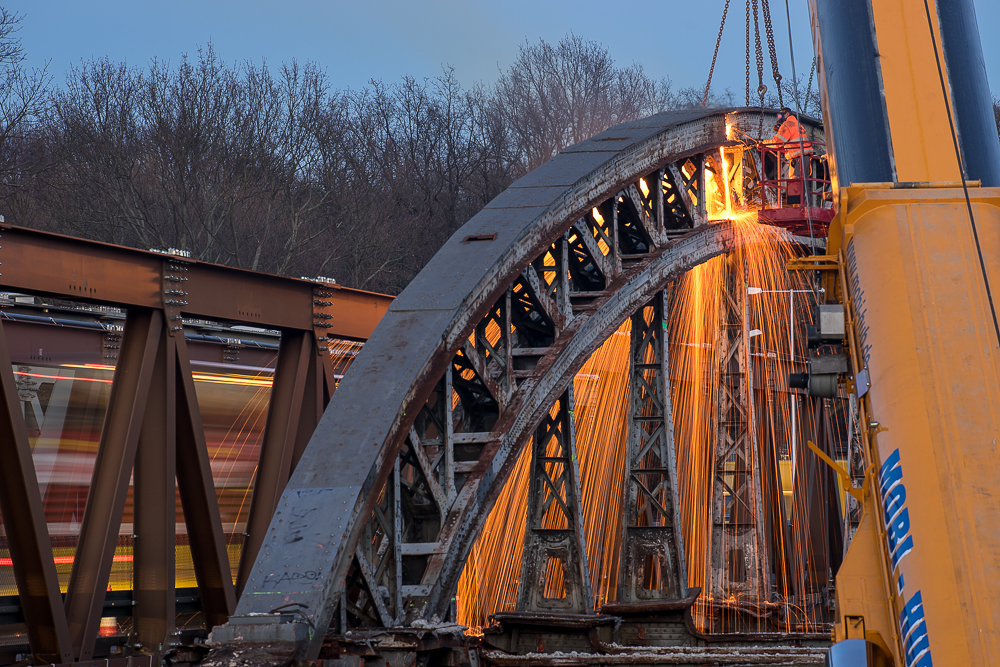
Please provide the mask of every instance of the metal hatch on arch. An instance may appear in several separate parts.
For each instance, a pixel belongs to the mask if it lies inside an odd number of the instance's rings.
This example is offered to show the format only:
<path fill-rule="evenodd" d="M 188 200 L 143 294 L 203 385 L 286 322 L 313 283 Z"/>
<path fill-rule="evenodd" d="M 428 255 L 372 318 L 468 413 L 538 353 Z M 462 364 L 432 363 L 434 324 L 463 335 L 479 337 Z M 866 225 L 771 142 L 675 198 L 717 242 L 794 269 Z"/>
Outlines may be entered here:
<path fill-rule="evenodd" d="M 665 338 L 666 286 L 700 264 L 738 249 L 744 238 L 729 221 L 709 220 L 711 180 L 748 193 L 765 181 L 759 155 L 748 150 L 738 166 L 727 162 L 727 150 L 738 149 L 737 132 L 769 139 L 775 114 L 754 109 L 674 111 L 616 126 L 570 148 L 514 183 L 463 226 L 392 304 L 335 394 L 281 497 L 231 623 L 215 629 L 214 644 L 285 641 L 299 659 L 316 659 L 327 634 L 368 627 L 422 627 L 454 619 L 453 599 L 465 562 L 523 447 L 534 442 L 532 487 L 518 610 L 559 614 L 595 614 L 579 515 L 580 487 L 573 438 L 573 378 L 589 357 L 623 322 L 632 318 L 633 375 L 646 383 L 637 394 L 645 422 L 654 424 L 635 438 L 635 467 L 654 460 L 661 518 L 643 530 L 622 529 L 623 549 L 638 558 L 654 555 L 671 571 L 651 601 L 678 602 L 690 597 L 679 515 Z M 536 594 L 549 558 L 564 562 L 565 595 L 555 600 Z M 559 530 L 543 528 L 537 518 L 554 507 L 566 515 Z M 634 504 L 651 491 L 639 485 L 627 491 Z M 822 140 L 819 124 L 803 117 L 812 137 Z M 644 598 L 629 593 L 625 584 L 624 601 Z"/>

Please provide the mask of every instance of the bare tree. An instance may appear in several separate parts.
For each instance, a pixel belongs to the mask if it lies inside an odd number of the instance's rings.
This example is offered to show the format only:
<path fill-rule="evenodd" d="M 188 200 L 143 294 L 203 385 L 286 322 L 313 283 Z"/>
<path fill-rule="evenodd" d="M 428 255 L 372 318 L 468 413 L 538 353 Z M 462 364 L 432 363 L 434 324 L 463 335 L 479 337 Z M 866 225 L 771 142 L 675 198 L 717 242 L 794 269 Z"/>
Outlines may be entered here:
<path fill-rule="evenodd" d="M 23 16 L 0 6 L 0 185 L 0 193 L 9 200 L 26 181 L 15 176 L 30 162 L 37 162 L 38 169 L 44 165 L 32 151 L 31 133 L 37 128 L 37 121 L 44 110 L 50 81 L 47 62 L 40 68 L 29 68 L 25 65 L 26 57 L 18 34 Z"/>
<path fill-rule="evenodd" d="M 637 65 L 618 67 L 603 46 L 571 34 L 557 44 L 524 44 L 515 63 L 493 84 L 464 89 L 449 66 L 436 77 L 420 80 L 408 76 L 393 84 L 374 81 L 359 90 L 332 90 L 326 74 L 314 64 L 292 63 L 273 70 L 264 63 L 225 64 L 210 45 L 172 65 L 158 60 L 141 69 L 101 58 L 72 67 L 62 87 L 46 91 L 44 78 L 37 80 L 36 105 L 22 115 L 30 130 L 0 137 L 0 147 L 8 159 L 10 191 L 6 210 L 16 222 L 124 245 L 185 248 L 199 259 L 294 275 L 329 275 L 350 286 L 395 293 L 402 290 L 449 236 L 512 182 L 565 147 L 620 123 L 684 104 L 684 94 L 673 94 L 668 81 L 654 81 Z M 0 65 L 24 61 L 17 48 L 6 57 L 0 47 Z"/>
<path fill-rule="evenodd" d="M 502 73 L 496 84 L 496 102 L 527 169 L 532 169 L 554 156 L 562 148 L 590 137 L 615 124 L 660 111 L 667 107 L 669 84 L 651 80 L 638 64 L 623 69 L 616 66 L 607 49 L 596 42 L 586 40 L 571 33 L 554 46 L 542 40 L 537 44 L 522 44 L 517 58 L 508 71 Z"/>
<path fill-rule="evenodd" d="M 157 61 L 144 71 L 101 60 L 83 64 L 70 72 L 65 88 L 53 95 L 50 140 L 53 150 L 66 156 L 51 179 L 45 199 L 51 227 L 90 237 L 144 247 L 179 247 L 191 250 L 196 257 L 262 270 L 292 272 L 302 251 L 326 233 L 318 218 L 330 193 L 315 185 L 321 169 L 318 135 L 328 96 L 325 75 L 313 65 L 283 67 L 275 80 L 265 65 L 226 66 L 209 46 L 194 59 L 183 58 L 176 69 Z"/>

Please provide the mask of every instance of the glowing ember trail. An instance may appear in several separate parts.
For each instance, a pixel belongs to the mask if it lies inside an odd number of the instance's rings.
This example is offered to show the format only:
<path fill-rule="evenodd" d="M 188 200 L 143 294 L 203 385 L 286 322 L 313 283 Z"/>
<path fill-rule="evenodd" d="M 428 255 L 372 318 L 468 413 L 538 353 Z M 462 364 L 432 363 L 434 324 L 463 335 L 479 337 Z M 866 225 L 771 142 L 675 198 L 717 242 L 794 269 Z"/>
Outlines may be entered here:
<path fill-rule="evenodd" d="M 669 286 L 669 360 L 680 501 L 689 585 L 703 588 L 691 615 L 703 631 L 814 631 L 826 620 L 821 598 L 824 579 L 813 570 L 814 547 L 808 531 L 808 502 L 792 492 L 803 483 L 793 478 L 794 443 L 800 457 L 806 438 L 816 428 L 805 409 L 798 415 L 787 384 L 788 373 L 804 371 L 805 336 L 796 334 L 794 356 L 791 349 L 790 321 L 803 328 L 817 299 L 805 275 L 785 270 L 789 259 L 804 252 L 783 229 L 757 224 L 755 211 L 734 213 L 728 179 L 708 177 L 707 202 L 711 216 L 731 219 L 743 240 L 738 251 L 702 264 Z M 575 378 L 576 423 L 588 557 L 595 607 L 616 599 L 628 416 L 630 320 L 626 322 L 593 354 Z M 458 621 L 478 633 L 492 613 L 515 609 L 521 565 L 528 491 L 529 445 L 523 452 L 473 548 L 460 581 L 457 599 Z M 739 346 L 743 428 L 752 465 L 739 472 L 730 457 L 718 463 L 715 451 L 721 430 L 719 409 L 722 327 L 734 327 L 733 312 L 743 333 Z M 753 525 L 748 552 L 767 555 L 767 570 L 749 590 L 742 563 L 732 563 L 735 545 L 728 542 L 739 522 Z M 746 488 L 760 490 L 759 510 L 750 518 L 738 519 L 740 475 L 746 478 Z M 714 564 L 724 574 L 713 582 L 712 539 L 717 553 L 728 554 L 731 561 Z M 717 488 L 726 488 L 721 512 L 712 513 Z M 726 172 L 726 152 L 720 152 L 718 177 Z M 844 398 L 828 399 L 843 407 Z M 804 465 L 794 475 L 807 475 Z M 562 582 L 547 581 L 547 588 Z"/>

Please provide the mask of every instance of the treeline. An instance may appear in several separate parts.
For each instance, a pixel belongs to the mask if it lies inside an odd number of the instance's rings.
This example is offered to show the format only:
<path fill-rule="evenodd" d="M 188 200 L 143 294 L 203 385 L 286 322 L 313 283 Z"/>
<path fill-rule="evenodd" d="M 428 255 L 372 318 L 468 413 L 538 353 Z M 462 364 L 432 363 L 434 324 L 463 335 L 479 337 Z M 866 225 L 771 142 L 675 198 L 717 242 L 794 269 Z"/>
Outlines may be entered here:
<path fill-rule="evenodd" d="M 3 208 L 7 222 L 142 248 L 183 248 L 199 259 L 291 275 L 328 275 L 347 285 L 395 293 L 403 288 L 450 234 L 513 181 L 569 145 L 618 123 L 685 103 L 666 83 L 652 80 L 638 65 L 618 67 L 604 48 L 572 34 L 558 44 L 523 45 L 516 61 L 493 85 L 463 89 L 450 68 L 429 81 L 406 77 L 392 85 L 375 81 L 361 90 L 336 90 L 325 71 L 314 64 L 289 64 L 273 70 L 264 65 L 224 63 L 210 46 L 172 66 L 159 61 L 141 68 L 100 58 L 71 69 L 62 86 L 35 80 L 7 92 L 7 107 L 30 106 L 0 141 Z"/>
<path fill-rule="evenodd" d="M 571 34 L 556 44 L 523 44 L 515 61 L 493 84 L 463 88 L 449 67 L 434 79 L 403 78 L 394 84 L 374 81 L 360 90 L 338 89 L 319 65 L 291 63 L 274 69 L 252 63 L 226 64 L 210 46 L 172 66 L 157 60 L 142 68 L 99 58 L 72 68 L 59 85 L 45 71 L 27 70 L 16 33 L 20 17 L 0 8 L 0 207 L 10 223 L 143 248 L 182 248 L 198 259 L 296 276 L 329 276 L 348 286 L 397 294 L 456 229 L 517 178 L 555 155 L 561 149 L 619 123 L 669 109 L 702 106 L 702 90 L 673 90 L 668 80 L 654 81 L 639 65 L 617 66 L 605 47 Z M 709 98 L 709 106 L 738 104 L 729 92 Z"/>

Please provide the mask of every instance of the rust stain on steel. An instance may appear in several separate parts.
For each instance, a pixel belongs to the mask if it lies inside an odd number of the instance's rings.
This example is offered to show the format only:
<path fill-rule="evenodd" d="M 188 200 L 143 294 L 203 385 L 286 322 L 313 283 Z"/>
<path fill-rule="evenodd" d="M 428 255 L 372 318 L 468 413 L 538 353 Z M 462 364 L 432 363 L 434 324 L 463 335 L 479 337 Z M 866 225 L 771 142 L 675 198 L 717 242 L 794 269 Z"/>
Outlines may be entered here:
<path fill-rule="evenodd" d="M 622 615 L 655 613 L 666 611 L 687 610 L 692 606 L 701 592 L 701 587 L 690 587 L 688 597 L 677 600 L 647 600 L 632 602 L 611 602 L 604 604 L 601 608 L 601 614 Z"/>
<path fill-rule="evenodd" d="M 474 326 L 520 272 L 582 214 L 621 187 L 667 163 L 678 152 L 725 141 L 725 111 L 662 114 L 611 129 L 609 137 L 633 133 L 638 139 L 615 152 L 578 146 L 564 152 L 511 186 L 513 190 L 539 188 L 516 208 L 504 208 L 501 197 L 462 227 L 393 303 L 337 393 L 280 500 L 283 515 L 275 515 L 248 583 L 237 609 L 237 615 L 266 611 L 288 598 L 309 605 L 310 620 L 318 627 L 328 627 L 357 541 L 375 500 L 372 491 L 384 484 L 420 406 L 428 398 L 438 377 Z M 479 234 L 497 234 L 493 242 L 462 244 L 464 238 Z M 317 656 L 322 636 L 321 632 L 300 658 Z M 561 195 L 553 191 L 553 186 L 566 186 Z M 304 517 L 296 527 L 290 519 Z M 325 517 L 322 523 L 307 516 Z M 288 565 L 293 554 L 296 566 Z"/>
<path fill-rule="evenodd" d="M 447 536 L 449 547 L 439 566 L 440 573 L 428 601 L 429 613 L 441 613 L 450 601 L 450 591 L 456 586 L 469 551 L 516 461 L 517 456 L 530 436 L 533 428 L 593 351 L 630 315 L 645 303 L 670 280 L 699 264 L 734 248 L 736 239 L 728 222 L 714 225 L 705 225 L 673 244 L 660 256 L 648 264 L 627 273 L 621 278 L 623 285 L 606 298 L 599 308 L 589 316 L 578 315 L 564 334 L 555 342 L 556 354 L 549 354 L 538 367 L 539 375 L 529 380 L 533 385 L 516 393 L 514 401 L 494 428 L 495 432 L 505 434 L 492 452 L 484 452 L 482 456 L 493 458 L 490 467 L 477 479 L 468 479 L 463 490 L 475 487 L 474 499 L 461 507 L 462 516 L 450 517 L 449 527 L 454 526 L 456 531 Z"/>
<path fill-rule="evenodd" d="M 186 281 L 177 284 L 186 293 L 182 299 L 188 303 L 176 307 L 183 315 L 252 324 L 273 328 L 311 330 L 315 282 L 256 272 L 167 255 L 0 224 L 3 248 L 0 252 L 0 288 L 99 303 L 163 309 L 166 305 L 162 275 L 165 262 L 184 264 Z M 362 340 L 369 336 L 392 301 L 390 296 L 332 285 L 322 285 L 333 294 L 329 335 Z"/>

